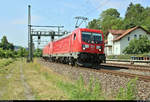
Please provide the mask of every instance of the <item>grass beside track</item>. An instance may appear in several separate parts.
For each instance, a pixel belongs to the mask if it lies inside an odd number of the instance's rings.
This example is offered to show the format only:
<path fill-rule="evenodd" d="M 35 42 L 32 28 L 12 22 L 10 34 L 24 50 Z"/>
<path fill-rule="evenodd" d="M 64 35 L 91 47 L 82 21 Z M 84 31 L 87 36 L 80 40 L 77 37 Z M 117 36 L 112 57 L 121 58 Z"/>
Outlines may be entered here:
<path fill-rule="evenodd" d="M 20 62 L 19 61 L 15 61 L 15 62 L 10 64 L 6 66 L 4 66 L 1 68 L 0 75 L 0 100 L 7 100 L 20 99 L 24 99 L 24 95 L 21 93 L 24 93 L 23 87 L 21 81 L 20 82 L 19 67 L 16 65 Z M 9 59 L 5 59 L 5 61 L 9 61 Z"/>
<path fill-rule="evenodd" d="M 42 66 L 38 64 L 37 65 L 36 59 L 34 63 L 30 63 L 26 64 L 24 62 L 24 68 L 23 68 L 27 83 L 31 86 L 29 87 L 31 87 L 36 99 L 39 100 L 67 100 L 68 98 L 63 91 L 58 88 L 56 82 L 57 84 L 57 81 L 61 80 L 66 81 L 70 81 L 67 78 L 60 75 L 56 73 L 55 73 L 48 68 Z"/>
<path fill-rule="evenodd" d="M 45 66 L 40 65 L 37 61 L 37 59 L 35 59 L 33 63 L 26 63 L 26 59 L 18 59 L 18 60 L 14 62 L 4 66 L 2 68 L 3 71 L 0 71 L 0 100 L 26 100 L 32 98 L 29 96 L 34 96 L 35 101 L 36 100 L 96 100 L 115 99 L 119 100 L 124 99 L 124 100 L 128 99 L 131 100 L 135 99 L 134 94 L 132 94 L 133 91 L 132 82 L 130 82 L 131 84 L 128 85 L 127 90 L 120 89 L 120 91 L 116 97 L 109 98 L 104 96 L 99 82 L 93 82 L 92 79 L 88 85 L 85 85 L 82 77 L 76 82 L 66 77 L 54 72 L 49 68 Z M 5 59 L 6 62 L 10 59 Z M 129 91 L 131 94 L 129 95 L 128 96 Z"/>
<path fill-rule="evenodd" d="M 26 61 L 24 60 L 19 59 L 19 60 L 6 66 L 3 66 L 2 69 L 3 71 L 0 72 L 0 100 L 27 100 L 25 87 L 22 81 L 21 76 L 20 67 L 22 67 L 24 76 L 25 77 L 25 81 L 29 86 L 33 95 L 35 96 L 35 100 L 62 100 L 69 99 L 65 95 L 62 90 L 58 89 L 54 83 L 55 79 L 61 80 L 62 77 L 54 73 L 47 68 L 45 68 L 36 63 L 36 61 L 33 63 L 26 63 Z M 8 61 L 10 59 L 5 59 L 5 61 Z"/>

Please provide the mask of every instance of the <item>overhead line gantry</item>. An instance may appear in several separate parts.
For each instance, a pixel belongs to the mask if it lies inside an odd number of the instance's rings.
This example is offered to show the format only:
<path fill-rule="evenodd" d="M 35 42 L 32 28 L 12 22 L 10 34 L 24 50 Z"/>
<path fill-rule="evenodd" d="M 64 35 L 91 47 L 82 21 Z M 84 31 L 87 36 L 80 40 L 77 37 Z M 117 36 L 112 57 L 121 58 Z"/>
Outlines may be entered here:
<path fill-rule="evenodd" d="M 62 32 L 59 30 L 65 26 L 45 26 L 35 25 L 31 25 L 31 9 L 30 11 L 31 6 L 29 4 L 28 6 L 28 48 L 29 52 L 28 55 L 27 62 L 33 62 L 33 44 L 34 46 L 33 41 L 33 36 L 37 36 L 38 38 L 38 43 L 42 42 L 40 40 L 41 36 L 50 36 L 51 37 L 51 41 L 53 41 L 55 36 L 61 36 L 65 34 L 65 32 Z M 42 27 L 43 29 L 43 27 L 46 28 L 57 28 L 58 29 L 57 33 L 56 31 L 50 31 L 38 30 L 32 29 L 33 27 L 36 28 Z"/>

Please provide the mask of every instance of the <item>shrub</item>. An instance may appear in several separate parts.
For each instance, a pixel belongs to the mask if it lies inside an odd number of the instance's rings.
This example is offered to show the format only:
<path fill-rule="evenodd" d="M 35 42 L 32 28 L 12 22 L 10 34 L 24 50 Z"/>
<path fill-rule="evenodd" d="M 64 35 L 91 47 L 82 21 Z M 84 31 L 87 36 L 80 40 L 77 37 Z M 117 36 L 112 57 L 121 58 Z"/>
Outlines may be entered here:
<path fill-rule="evenodd" d="M 128 46 L 124 49 L 123 53 L 128 54 L 139 54 L 146 53 L 150 52 L 150 41 L 147 36 L 142 36 L 138 39 L 134 39 L 130 41 L 129 46 Z"/>

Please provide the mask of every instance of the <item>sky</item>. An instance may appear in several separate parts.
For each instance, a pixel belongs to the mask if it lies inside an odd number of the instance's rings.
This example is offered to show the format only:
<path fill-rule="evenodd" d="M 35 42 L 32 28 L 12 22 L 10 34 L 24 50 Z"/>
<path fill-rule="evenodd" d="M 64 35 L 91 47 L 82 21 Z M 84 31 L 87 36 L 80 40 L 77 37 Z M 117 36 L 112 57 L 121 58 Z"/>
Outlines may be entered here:
<path fill-rule="evenodd" d="M 93 19 L 97 19 L 101 13 L 103 11 L 109 8 L 113 8 L 117 9 L 120 14 L 121 17 L 124 17 L 127 8 L 131 1 L 134 4 L 140 3 L 143 7 L 150 7 L 150 0 L 1 0 L 0 5 L 0 40 L 4 35 L 7 36 L 8 41 L 14 44 L 14 45 L 26 47 L 28 46 L 28 5 L 31 5 L 31 24 L 34 25 L 50 25 L 59 26 L 63 26 L 65 27 L 61 30 L 66 30 L 71 31 L 75 29 L 74 27 L 77 20 L 73 18 L 77 16 L 82 16 L 87 17 L 89 21 Z M 81 27 L 85 27 L 85 24 L 82 24 Z"/>

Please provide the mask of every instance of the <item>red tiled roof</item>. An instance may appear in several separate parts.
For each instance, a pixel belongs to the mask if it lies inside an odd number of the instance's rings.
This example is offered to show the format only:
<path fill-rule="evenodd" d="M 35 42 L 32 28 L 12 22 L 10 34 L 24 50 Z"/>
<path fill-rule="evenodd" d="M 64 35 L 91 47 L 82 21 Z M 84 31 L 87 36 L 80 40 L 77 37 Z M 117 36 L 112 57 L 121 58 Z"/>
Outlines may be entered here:
<path fill-rule="evenodd" d="M 108 30 L 108 32 L 109 32 L 113 35 L 120 35 L 124 33 L 125 32 L 127 31 L 125 30 Z"/>
<path fill-rule="evenodd" d="M 126 30 L 125 32 L 113 40 L 114 41 L 118 41 L 119 40 L 130 33 L 131 32 L 139 28 L 144 29 L 142 30 L 146 31 L 149 35 L 150 33 L 143 28 L 139 26 L 136 26 L 136 27 Z"/>

